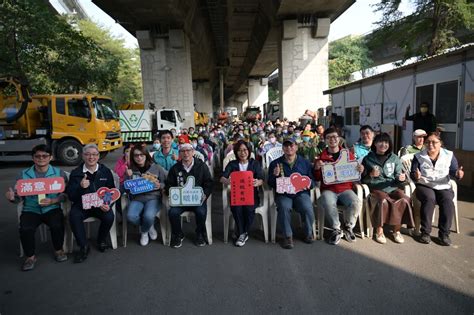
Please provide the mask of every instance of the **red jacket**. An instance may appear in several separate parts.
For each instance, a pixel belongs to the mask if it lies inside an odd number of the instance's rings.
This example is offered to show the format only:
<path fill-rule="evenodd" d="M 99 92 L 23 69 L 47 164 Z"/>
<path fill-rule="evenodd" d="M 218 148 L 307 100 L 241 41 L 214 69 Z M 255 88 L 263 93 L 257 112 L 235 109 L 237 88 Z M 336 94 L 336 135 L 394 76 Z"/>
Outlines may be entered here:
<path fill-rule="evenodd" d="M 338 194 L 353 188 L 353 183 L 349 182 L 334 184 L 327 185 L 323 182 L 321 169 L 314 171 L 314 175 L 315 179 L 321 183 L 320 187 L 321 191 L 330 190 Z M 327 148 L 325 148 L 320 155 L 319 159 L 326 163 L 331 162 L 336 162 L 329 153 Z M 351 150 L 349 150 L 349 160 L 355 160 L 355 156 Z M 340 147 L 338 148 L 341 150 L 344 148 Z"/>

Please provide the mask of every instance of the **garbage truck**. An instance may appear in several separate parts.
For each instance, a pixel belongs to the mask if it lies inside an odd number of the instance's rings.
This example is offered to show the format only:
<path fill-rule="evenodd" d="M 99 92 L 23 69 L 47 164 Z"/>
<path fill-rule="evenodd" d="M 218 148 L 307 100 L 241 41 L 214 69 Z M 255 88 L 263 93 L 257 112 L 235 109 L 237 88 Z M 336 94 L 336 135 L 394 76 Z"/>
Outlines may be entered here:
<path fill-rule="evenodd" d="M 31 160 L 31 149 L 37 144 L 49 144 L 52 148 L 54 158 L 65 165 L 73 166 L 82 163 L 82 149 L 85 144 L 94 143 L 98 146 L 102 158 L 109 152 L 121 147 L 122 143 L 118 116 L 110 97 L 91 94 L 68 94 L 30 95 L 28 84 L 20 79 L 11 76 L 0 78 L 0 162 Z"/>

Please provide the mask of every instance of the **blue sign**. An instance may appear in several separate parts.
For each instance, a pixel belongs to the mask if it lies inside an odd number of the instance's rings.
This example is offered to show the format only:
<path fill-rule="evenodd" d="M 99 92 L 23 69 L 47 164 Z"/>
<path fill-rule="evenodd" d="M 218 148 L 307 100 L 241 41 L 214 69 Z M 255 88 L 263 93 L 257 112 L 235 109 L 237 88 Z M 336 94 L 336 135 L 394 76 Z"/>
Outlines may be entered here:
<path fill-rule="evenodd" d="M 150 181 L 146 179 L 142 178 L 138 178 L 140 179 L 136 179 L 126 180 L 124 183 L 124 188 L 130 191 L 131 194 L 139 194 L 152 191 L 156 189 L 155 184 Z"/>

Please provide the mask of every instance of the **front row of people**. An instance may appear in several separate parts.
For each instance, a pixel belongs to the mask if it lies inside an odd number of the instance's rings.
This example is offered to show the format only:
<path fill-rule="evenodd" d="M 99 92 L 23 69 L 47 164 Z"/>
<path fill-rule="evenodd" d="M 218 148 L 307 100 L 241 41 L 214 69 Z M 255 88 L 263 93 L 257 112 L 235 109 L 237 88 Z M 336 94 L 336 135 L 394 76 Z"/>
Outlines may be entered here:
<path fill-rule="evenodd" d="M 427 147 L 414 157 L 410 174 L 404 174 L 399 157 L 392 152 L 391 138 L 386 134 L 377 135 L 372 144 L 370 152 L 356 168 L 361 174 L 361 181 L 370 187 L 369 205 L 371 222 L 375 229 L 375 240 L 380 243 L 387 243 L 383 230 L 384 225 L 393 226 L 393 240 L 398 243 L 404 243 L 400 230 L 401 225 L 414 226 L 413 213 L 409 196 L 405 195 L 399 186 L 411 178 L 416 185 L 415 196 L 421 203 L 421 234 L 419 241 L 426 244 L 430 242 L 431 222 L 435 205 L 439 204 L 439 244 L 448 246 L 452 244 L 449 235 L 454 209 L 453 199 L 454 193 L 450 184 L 450 178 L 462 179 L 463 172 L 452 152 L 443 148 L 439 134 L 432 133 L 425 140 Z M 60 203 L 68 198 L 72 203 L 69 215 L 70 226 L 79 247 L 74 256 L 74 262 L 84 262 L 90 251 L 85 232 L 84 220 L 89 217 L 96 217 L 101 221 L 97 241 L 99 251 L 104 252 L 107 248 L 106 239 L 115 218 L 110 204 L 85 210 L 82 204 L 82 195 L 98 191 L 101 187 L 115 188 L 113 173 L 104 165 L 99 163 L 99 150 L 95 144 L 88 144 L 83 149 L 83 164 L 72 171 L 68 179 L 65 173 L 49 164 L 52 158 L 51 149 L 45 145 L 39 145 L 32 149 L 33 166 L 23 171 L 17 179 L 29 179 L 62 176 L 67 184 L 65 193 L 23 197 L 23 210 L 20 217 L 20 238 L 26 257 L 22 269 L 26 271 L 34 268 L 36 262 L 34 233 L 37 227 L 43 222 L 50 227 L 55 253 L 55 258 L 59 263 L 68 259 L 63 251 L 64 229 L 64 218 Z M 302 217 L 304 224 L 303 242 L 312 243 L 314 239 L 313 231 L 314 213 L 309 192 L 320 181 L 321 196 L 317 201 L 319 207 L 324 210 L 331 233 L 327 243 L 337 245 L 343 236 L 349 243 L 356 240 L 353 229 L 363 206 L 353 190 L 353 182 L 324 183 L 322 171 L 323 164 L 332 163 L 338 160 L 342 149 L 339 145 L 338 132 L 331 127 L 323 133 L 327 146 L 313 164 L 298 155 L 295 141 L 290 137 L 283 142 L 283 156 L 271 162 L 268 171 L 268 185 L 273 188 L 277 212 L 277 220 L 284 237 L 281 247 L 289 249 L 294 247 L 291 223 L 291 209 L 297 211 Z M 203 189 L 201 205 L 192 207 L 176 206 L 170 208 L 168 213 L 171 225 L 171 246 L 177 248 L 181 246 L 184 235 L 181 229 L 181 214 L 185 211 L 193 211 L 196 216 L 196 246 L 206 245 L 206 232 L 207 200 L 212 192 L 213 181 L 207 164 L 193 157 L 193 148 L 189 143 L 179 146 L 179 160 L 166 172 L 161 166 L 154 164 L 145 148 L 137 147 L 131 148 L 129 162 L 124 171 L 125 179 L 135 179 L 145 175 L 154 177 L 155 190 L 140 195 L 131 195 L 127 215 L 128 221 L 140 226 L 141 233 L 140 244 L 145 245 L 158 237 L 153 225 L 155 216 L 159 212 L 164 190 L 167 194 L 170 187 L 185 186 L 188 176 L 195 176 L 195 185 Z M 259 203 L 257 188 L 263 184 L 263 172 L 259 163 L 250 157 L 250 145 L 241 139 L 233 147 L 236 159 L 227 165 L 220 180 L 224 184 L 229 184 L 231 173 L 238 171 L 252 171 L 255 205 Z M 231 206 L 231 210 L 236 222 L 236 246 L 243 246 L 248 239 L 248 235 L 255 213 L 255 206 Z M 277 177 L 290 177 L 295 173 L 308 177 L 310 182 L 300 191 L 276 193 Z M 11 187 L 6 194 L 7 199 L 13 202 L 21 201 L 16 192 Z M 339 219 L 338 204 L 344 205 L 342 227 Z M 354 155 L 350 152 L 350 160 L 355 160 Z"/>

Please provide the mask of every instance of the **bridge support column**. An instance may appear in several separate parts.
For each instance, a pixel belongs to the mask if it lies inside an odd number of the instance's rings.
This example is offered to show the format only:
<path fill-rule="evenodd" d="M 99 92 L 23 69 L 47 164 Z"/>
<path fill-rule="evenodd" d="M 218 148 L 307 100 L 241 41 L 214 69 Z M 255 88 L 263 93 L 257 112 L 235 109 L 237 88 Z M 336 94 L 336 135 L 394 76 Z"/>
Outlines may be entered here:
<path fill-rule="evenodd" d="M 194 102 L 196 105 L 196 111 L 207 113 L 211 117 L 213 113 L 212 98 L 212 91 L 209 82 L 193 82 L 193 88 Z"/>
<path fill-rule="evenodd" d="M 185 120 L 184 125 L 187 127 L 194 126 L 193 90 L 192 81 L 191 58 L 190 43 L 189 39 L 182 30 L 170 30 L 168 38 L 153 38 L 150 31 L 137 31 L 137 37 L 140 47 L 141 65 L 143 86 L 144 102 L 146 107 L 150 102 L 155 104 L 156 108 L 160 109 L 164 107 L 178 109 L 181 115 Z"/>
<path fill-rule="evenodd" d="M 329 26 L 322 36 L 318 29 L 315 33 L 314 26 L 306 26 L 299 23 L 295 20 L 286 20 L 283 24 L 282 37 L 279 43 L 279 80 L 280 102 L 282 109 L 280 111 L 282 118 L 286 117 L 291 121 L 296 120 L 302 115 L 306 109 L 315 110 L 328 105 L 328 95 L 323 95 L 323 91 L 328 89 L 329 84 L 328 73 L 328 38 Z"/>
<path fill-rule="evenodd" d="M 249 106 L 257 106 L 261 109 L 263 115 L 263 104 L 268 102 L 269 98 L 268 97 L 268 78 L 264 78 L 260 79 L 248 79 L 248 100 Z"/>

